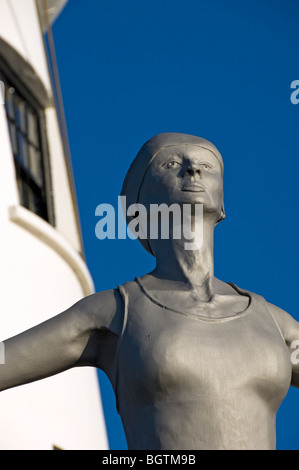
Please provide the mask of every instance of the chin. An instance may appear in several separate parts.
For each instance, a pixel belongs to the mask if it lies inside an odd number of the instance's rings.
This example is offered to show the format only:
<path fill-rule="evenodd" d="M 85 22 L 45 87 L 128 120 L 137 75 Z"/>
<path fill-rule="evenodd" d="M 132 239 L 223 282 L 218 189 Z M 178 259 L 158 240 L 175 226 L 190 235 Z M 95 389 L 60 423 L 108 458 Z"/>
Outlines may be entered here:
<path fill-rule="evenodd" d="M 182 191 L 180 194 L 179 201 L 176 202 L 181 203 L 200 204 L 205 204 L 207 201 L 207 195 L 203 192 L 188 192 Z"/>

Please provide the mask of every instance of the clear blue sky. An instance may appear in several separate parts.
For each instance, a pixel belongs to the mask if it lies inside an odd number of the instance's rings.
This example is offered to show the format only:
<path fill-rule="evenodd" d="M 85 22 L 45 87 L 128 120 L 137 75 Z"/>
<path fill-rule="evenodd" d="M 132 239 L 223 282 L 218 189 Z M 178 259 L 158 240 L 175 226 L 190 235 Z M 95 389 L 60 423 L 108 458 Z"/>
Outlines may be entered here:
<path fill-rule="evenodd" d="M 153 269 L 154 261 L 135 240 L 98 240 L 95 235 L 95 207 L 103 202 L 116 205 L 125 172 L 141 145 L 158 132 L 182 132 L 198 135 L 214 142 L 223 155 L 225 165 L 224 182 L 226 218 L 216 229 L 215 248 L 215 273 L 221 280 L 234 282 L 241 287 L 256 292 L 287 311 L 299 321 L 298 290 L 298 247 L 299 105 L 290 103 L 291 82 L 299 78 L 298 52 L 299 38 L 299 4 L 297 0 L 93 0 L 71 0 L 54 26 L 54 32 L 81 219 L 87 260 L 97 291 L 113 288 Z M 299 419 L 299 390 L 291 389 L 278 414 L 277 427 L 278 449 L 299 449 L 298 425 Z M 106 378 L 99 373 L 111 449 L 127 449 L 111 388 Z"/>

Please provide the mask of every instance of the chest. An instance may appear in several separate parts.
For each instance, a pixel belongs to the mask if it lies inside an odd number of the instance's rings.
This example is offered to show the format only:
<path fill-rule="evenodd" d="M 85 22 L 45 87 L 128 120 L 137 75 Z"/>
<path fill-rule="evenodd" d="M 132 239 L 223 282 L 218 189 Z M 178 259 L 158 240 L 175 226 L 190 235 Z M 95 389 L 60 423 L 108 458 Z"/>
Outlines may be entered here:
<path fill-rule="evenodd" d="M 291 370 L 289 357 L 284 343 L 271 317 L 261 310 L 232 320 L 216 322 L 202 321 L 151 305 L 150 311 L 135 309 L 129 313 L 127 325 L 121 344 L 120 363 L 121 379 L 131 396 L 145 404 L 163 400 L 194 400 L 209 393 L 222 395 L 224 390 L 237 395 L 242 388 L 250 389 L 269 401 L 278 401 L 283 398 L 288 387 Z"/>

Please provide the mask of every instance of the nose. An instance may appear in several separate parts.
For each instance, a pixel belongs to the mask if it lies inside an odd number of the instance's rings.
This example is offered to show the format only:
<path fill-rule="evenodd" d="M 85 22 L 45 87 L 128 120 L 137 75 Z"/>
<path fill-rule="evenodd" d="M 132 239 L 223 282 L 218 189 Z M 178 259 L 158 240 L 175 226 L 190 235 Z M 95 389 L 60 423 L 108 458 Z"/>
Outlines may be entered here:
<path fill-rule="evenodd" d="M 201 175 L 202 176 L 200 167 L 199 167 L 195 164 L 191 162 L 189 162 L 187 166 L 185 171 L 185 175 L 190 176 L 199 176 L 201 179 Z"/>

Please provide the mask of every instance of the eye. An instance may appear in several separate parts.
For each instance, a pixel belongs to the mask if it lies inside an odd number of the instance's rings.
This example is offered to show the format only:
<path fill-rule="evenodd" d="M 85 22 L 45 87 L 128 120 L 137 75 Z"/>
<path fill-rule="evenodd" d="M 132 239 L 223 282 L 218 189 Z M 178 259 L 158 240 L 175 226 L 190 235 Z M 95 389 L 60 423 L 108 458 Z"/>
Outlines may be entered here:
<path fill-rule="evenodd" d="M 210 165 L 207 163 L 201 163 L 200 166 L 205 169 L 211 169 L 212 168 L 211 165 Z"/>
<path fill-rule="evenodd" d="M 163 166 L 169 169 L 175 169 L 180 167 L 181 165 L 181 163 L 177 161 L 173 160 L 168 162 L 164 165 Z"/>

